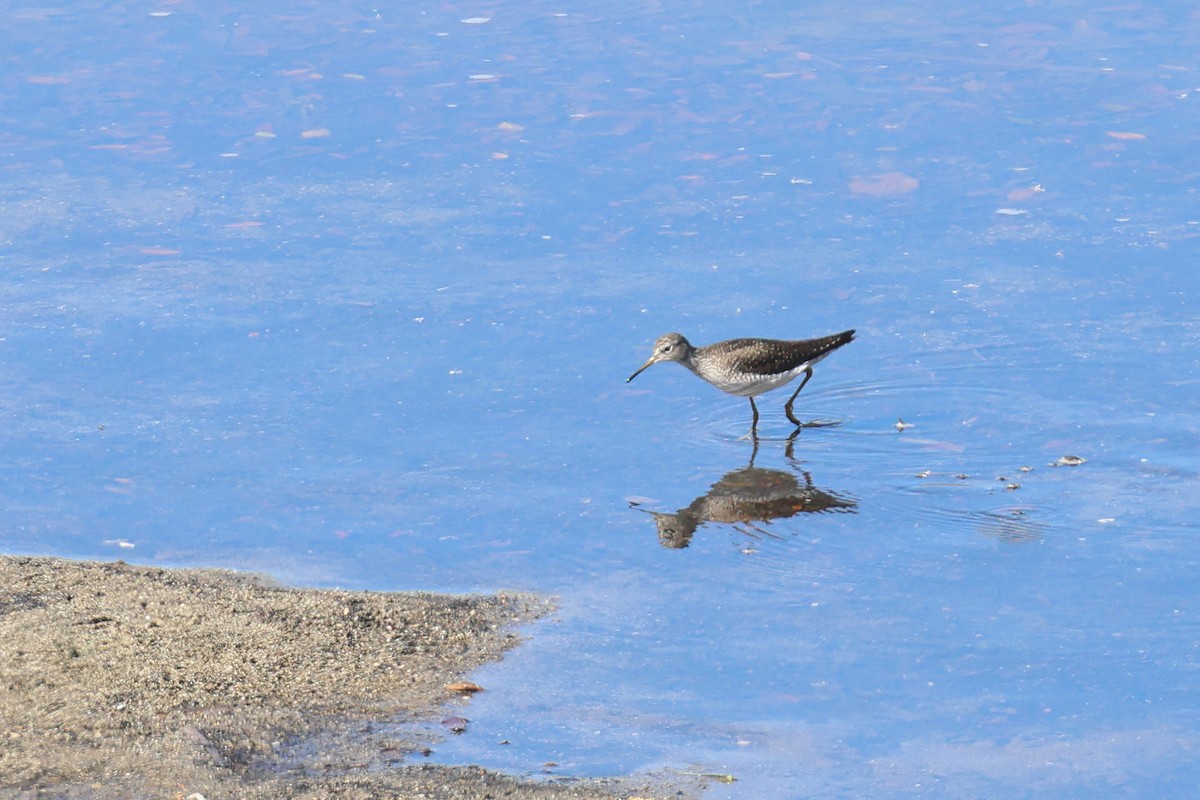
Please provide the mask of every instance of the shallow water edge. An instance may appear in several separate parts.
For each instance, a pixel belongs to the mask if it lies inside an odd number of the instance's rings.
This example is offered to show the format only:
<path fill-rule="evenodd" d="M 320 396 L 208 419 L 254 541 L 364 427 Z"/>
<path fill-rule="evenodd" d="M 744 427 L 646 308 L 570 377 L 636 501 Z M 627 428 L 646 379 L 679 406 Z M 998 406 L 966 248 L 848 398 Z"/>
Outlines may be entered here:
<path fill-rule="evenodd" d="M 450 713 L 466 715 L 466 702 L 445 687 L 521 641 L 511 628 L 549 613 L 550 602 L 528 595 L 450 595 L 290 589 L 260 576 L 214 570 L 179 570 L 35 557 L 0 557 L 0 679 L 9 690 L 0 695 L 0 728 L 7 732 L 0 754 L 0 796 L 24 798 L 146 797 L 442 797 L 587 798 L 684 796 L 678 790 L 619 781 L 523 781 L 474 767 L 448 767 L 422 763 L 433 745 L 420 726 L 446 716 L 449 702 L 465 704 Z"/>

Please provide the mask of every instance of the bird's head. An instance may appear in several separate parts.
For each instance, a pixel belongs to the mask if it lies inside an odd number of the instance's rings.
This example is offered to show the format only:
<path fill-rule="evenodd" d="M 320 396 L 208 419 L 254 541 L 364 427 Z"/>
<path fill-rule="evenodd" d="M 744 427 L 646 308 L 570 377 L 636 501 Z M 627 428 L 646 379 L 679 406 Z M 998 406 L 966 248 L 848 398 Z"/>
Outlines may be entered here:
<path fill-rule="evenodd" d="M 689 356 L 693 348 L 685 337 L 678 333 L 667 333 L 657 339 L 654 346 L 651 357 L 626 380 L 631 381 L 639 374 L 653 364 L 665 361 L 683 361 Z"/>

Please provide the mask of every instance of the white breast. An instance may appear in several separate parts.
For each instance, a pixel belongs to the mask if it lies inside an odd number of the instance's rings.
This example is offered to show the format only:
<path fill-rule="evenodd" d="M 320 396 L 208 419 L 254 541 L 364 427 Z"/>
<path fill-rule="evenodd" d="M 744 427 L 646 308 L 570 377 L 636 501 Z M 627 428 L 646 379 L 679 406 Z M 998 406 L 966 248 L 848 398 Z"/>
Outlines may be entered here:
<path fill-rule="evenodd" d="M 769 376 L 756 376 L 743 373 L 735 375 L 724 375 L 718 380 L 712 380 L 713 385 L 728 393 L 739 396 L 756 396 L 780 387 L 790 382 L 803 372 L 806 365 L 802 365 L 788 372 Z"/>

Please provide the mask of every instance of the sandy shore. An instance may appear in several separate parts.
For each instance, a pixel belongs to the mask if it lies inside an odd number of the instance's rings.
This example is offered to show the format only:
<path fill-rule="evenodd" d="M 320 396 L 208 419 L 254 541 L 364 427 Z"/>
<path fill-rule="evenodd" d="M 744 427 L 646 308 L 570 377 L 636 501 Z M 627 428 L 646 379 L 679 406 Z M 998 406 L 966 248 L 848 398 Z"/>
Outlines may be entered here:
<path fill-rule="evenodd" d="M 679 788 L 593 781 L 523 782 L 475 768 L 451 768 L 422 763 L 429 743 L 389 722 L 440 720 L 452 695 L 444 687 L 519 642 L 511 627 L 549 612 L 548 603 L 526 595 L 460 596 L 289 589 L 255 576 L 211 570 L 177 570 L 43 558 L 0 557 L 0 798 L 352 798 L 579 798 L 680 797 Z"/>

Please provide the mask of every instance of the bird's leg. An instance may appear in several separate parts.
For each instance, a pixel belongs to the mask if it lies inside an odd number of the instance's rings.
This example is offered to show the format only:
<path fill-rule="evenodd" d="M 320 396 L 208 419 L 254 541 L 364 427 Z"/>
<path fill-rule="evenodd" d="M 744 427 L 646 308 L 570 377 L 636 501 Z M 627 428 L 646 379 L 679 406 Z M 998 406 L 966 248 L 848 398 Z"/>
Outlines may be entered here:
<path fill-rule="evenodd" d="M 793 409 L 793 405 L 796 398 L 805 385 L 812 376 L 813 372 L 812 367 L 805 368 L 805 376 L 799 386 L 785 405 L 785 412 L 788 419 L 798 427 L 802 427 L 802 423 L 794 416 Z"/>
<path fill-rule="evenodd" d="M 752 418 L 752 423 L 751 434 L 757 439 L 757 425 L 759 418 L 759 413 L 752 395 L 748 397 L 751 406 L 753 415 Z"/>

